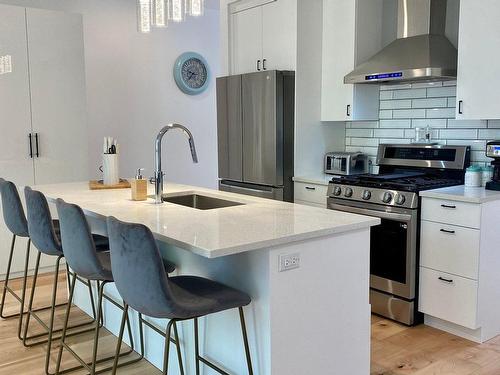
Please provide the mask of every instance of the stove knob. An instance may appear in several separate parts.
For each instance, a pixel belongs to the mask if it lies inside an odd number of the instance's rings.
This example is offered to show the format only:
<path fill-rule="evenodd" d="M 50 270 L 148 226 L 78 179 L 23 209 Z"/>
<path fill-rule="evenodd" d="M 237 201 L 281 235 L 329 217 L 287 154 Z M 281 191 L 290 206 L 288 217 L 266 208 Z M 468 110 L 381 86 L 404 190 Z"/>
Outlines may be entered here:
<path fill-rule="evenodd" d="M 388 192 L 385 192 L 382 198 L 382 201 L 385 203 L 390 203 L 392 200 L 392 194 Z"/>
<path fill-rule="evenodd" d="M 363 194 L 362 195 L 363 200 L 369 200 L 371 197 L 371 192 L 368 190 L 364 190 Z"/>
<path fill-rule="evenodd" d="M 398 194 L 396 198 L 396 203 L 399 205 L 403 205 L 405 203 L 406 199 L 406 197 L 404 195 L 400 194 Z"/>
<path fill-rule="evenodd" d="M 348 187 L 347 189 L 346 187 L 345 194 L 344 192 L 345 197 L 349 198 L 352 197 L 353 193 L 353 190 L 352 189 Z"/>
<path fill-rule="evenodd" d="M 341 187 L 337 186 L 335 186 L 333 192 L 334 195 L 336 196 L 340 196 L 341 194 Z"/>

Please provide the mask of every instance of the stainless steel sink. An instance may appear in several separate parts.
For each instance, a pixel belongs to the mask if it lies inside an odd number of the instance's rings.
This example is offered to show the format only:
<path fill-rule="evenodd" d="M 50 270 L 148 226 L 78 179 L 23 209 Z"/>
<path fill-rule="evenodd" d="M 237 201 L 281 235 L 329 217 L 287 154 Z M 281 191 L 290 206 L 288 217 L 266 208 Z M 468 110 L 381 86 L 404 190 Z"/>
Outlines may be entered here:
<path fill-rule="evenodd" d="M 236 202 L 202 195 L 196 194 L 184 194 L 186 195 L 167 196 L 163 196 L 162 199 L 163 201 L 201 210 L 207 210 L 216 209 L 234 206 L 243 205 L 243 203 Z"/>

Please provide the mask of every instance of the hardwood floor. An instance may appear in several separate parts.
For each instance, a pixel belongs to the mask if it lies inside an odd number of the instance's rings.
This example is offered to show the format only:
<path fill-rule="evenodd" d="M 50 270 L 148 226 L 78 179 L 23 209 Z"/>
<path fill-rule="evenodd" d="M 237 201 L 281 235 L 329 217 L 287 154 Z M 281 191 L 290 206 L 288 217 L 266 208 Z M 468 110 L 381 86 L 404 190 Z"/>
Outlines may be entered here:
<path fill-rule="evenodd" d="M 423 375 L 500 375 L 500 336 L 481 345 L 443 332 L 424 325 L 409 328 L 376 316 L 372 316 L 372 358 L 371 375 L 398 375 L 402 374 Z"/>
<path fill-rule="evenodd" d="M 500 375 L 500 336 L 482 345 L 477 344 L 423 325 L 409 328 L 373 315 L 372 320 L 372 364 L 371 375 Z M 17 338 L 17 319 L 0 320 L 0 375 L 43 375 L 46 345 L 25 349 Z M 37 291 L 36 305 L 41 306 L 48 300 L 51 292 L 52 278 L 50 274 L 40 276 Z M 144 360 L 139 363 L 119 370 L 120 375 L 158 374 L 162 373 Z M 86 358 L 90 358 L 92 332 L 71 340 L 75 349 Z M 104 330 L 100 341 L 99 352 L 104 356 L 112 354 L 116 343 L 115 337 Z M 89 318 L 75 307 L 71 316 L 71 322 L 84 321 Z M 65 275 L 60 275 L 59 301 L 63 302 L 66 295 Z M 73 358 L 66 353 L 63 358 L 62 368 L 72 367 L 77 364 Z M 16 312 L 18 305 L 9 297 L 6 302 L 6 313 Z M 57 314 L 56 326 L 60 327 L 64 314 L 62 307 Z M 57 357 L 58 348 L 54 348 L 51 359 L 53 364 Z M 11 285 L 15 288 L 20 288 L 20 280 L 14 280 Z M 31 333 L 41 332 L 35 321 Z M 85 374 L 84 370 L 74 374 Z M 357 374 L 341 374 L 345 375 L 359 375 Z M 47 317 L 48 313 L 41 315 Z"/>
<path fill-rule="evenodd" d="M 44 370 L 46 350 L 46 344 L 29 348 L 25 348 L 17 337 L 18 320 L 13 318 L 8 320 L 0 320 L 0 375 L 40 375 L 45 374 Z M 45 306 L 50 299 L 53 278 L 52 274 L 39 276 L 35 301 L 37 306 Z M 93 333 L 88 333 L 68 339 L 73 349 L 85 359 L 91 358 L 91 350 L 93 339 Z M 128 375 L 161 374 L 161 372 L 144 360 L 136 364 L 119 369 L 118 374 Z M 99 357 L 111 356 L 114 352 L 117 339 L 103 328 L 99 344 Z M 58 301 L 63 303 L 67 293 L 65 275 L 61 273 L 58 292 Z M 90 320 L 87 316 L 77 308 L 72 308 L 71 322 L 77 323 Z M 63 357 L 61 369 L 72 367 L 79 364 L 72 356 L 65 351 Z M 11 297 L 7 297 L 5 309 L 6 314 L 15 313 L 19 308 L 18 303 Z M 56 321 L 56 327 L 61 327 L 66 309 L 62 307 L 57 310 Z M 35 334 L 43 331 L 36 321 L 31 321 L 29 334 Z M 58 353 L 57 347 L 51 351 L 51 372 L 53 372 Z M 21 283 L 19 279 L 9 283 L 14 289 L 20 289 Z M 49 314 L 44 312 L 39 315 L 47 322 Z M 76 375 L 88 373 L 82 370 L 71 373 Z M 98 369 L 110 366 L 109 362 L 97 368 Z M 0 281 L 0 286 L 3 291 L 3 283 Z M 133 357 L 124 357 L 125 360 Z M 124 344 L 123 349 L 128 348 Z"/>

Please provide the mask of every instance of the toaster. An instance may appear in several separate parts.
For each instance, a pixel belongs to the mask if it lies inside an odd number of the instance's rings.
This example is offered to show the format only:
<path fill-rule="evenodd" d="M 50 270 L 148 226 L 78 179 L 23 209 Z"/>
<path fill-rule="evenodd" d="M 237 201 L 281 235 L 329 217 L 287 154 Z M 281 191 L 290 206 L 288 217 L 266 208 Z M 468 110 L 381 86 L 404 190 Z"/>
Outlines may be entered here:
<path fill-rule="evenodd" d="M 369 166 L 368 163 L 368 155 L 358 152 L 332 152 L 325 155 L 325 165 L 324 170 L 326 174 L 341 175 L 352 175 L 368 173 Z"/>

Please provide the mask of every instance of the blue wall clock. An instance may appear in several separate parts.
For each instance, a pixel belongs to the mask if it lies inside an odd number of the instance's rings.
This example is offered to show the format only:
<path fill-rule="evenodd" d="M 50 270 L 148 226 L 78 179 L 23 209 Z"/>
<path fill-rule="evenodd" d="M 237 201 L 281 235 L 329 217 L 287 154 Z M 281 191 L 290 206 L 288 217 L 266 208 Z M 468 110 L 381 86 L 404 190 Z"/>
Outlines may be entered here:
<path fill-rule="evenodd" d="M 175 63 L 173 72 L 175 81 L 180 90 L 189 95 L 196 95 L 205 91 L 208 86 L 210 73 L 207 61 L 199 54 L 194 52 L 185 52 L 178 57 Z"/>

